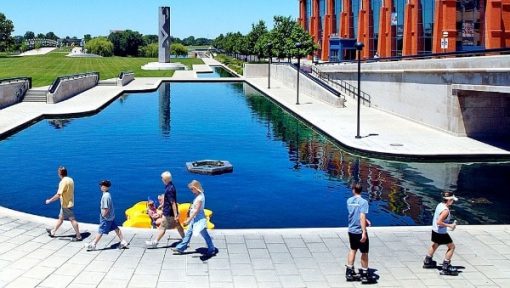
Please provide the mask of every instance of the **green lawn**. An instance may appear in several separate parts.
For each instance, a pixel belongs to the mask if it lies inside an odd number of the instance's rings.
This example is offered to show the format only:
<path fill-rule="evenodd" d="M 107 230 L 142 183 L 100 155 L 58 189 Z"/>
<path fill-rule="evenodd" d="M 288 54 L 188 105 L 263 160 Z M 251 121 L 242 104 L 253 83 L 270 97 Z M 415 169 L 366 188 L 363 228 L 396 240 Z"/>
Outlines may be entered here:
<path fill-rule="evenodd" d="M 149 71 L 141 70 L 141 66 L 149 62 L 157 62 L 156 58 L 113 57 L 95 58 L 77 58 L 65 57 L 66 53 L 58 52 L 53 52 L 45 55 L 20 57 L 13 57 L 0 55 L 0 78 L 6 78 L 24 76 L 32 77 L 34 87 L 49 85 L 59 76 L 87 72 L 96 71 L 100 72 L 101 79 L 116 78 L 121 71 L 133 71 L 136 77 L 148 77 L 155 76 L 164 77 L 173 75 L 173 71 Z M 190 67 L 194 64 L 204 64 L 201 59 L 193 58 L 172 60 L 172 62 L 179 62 Z"/>

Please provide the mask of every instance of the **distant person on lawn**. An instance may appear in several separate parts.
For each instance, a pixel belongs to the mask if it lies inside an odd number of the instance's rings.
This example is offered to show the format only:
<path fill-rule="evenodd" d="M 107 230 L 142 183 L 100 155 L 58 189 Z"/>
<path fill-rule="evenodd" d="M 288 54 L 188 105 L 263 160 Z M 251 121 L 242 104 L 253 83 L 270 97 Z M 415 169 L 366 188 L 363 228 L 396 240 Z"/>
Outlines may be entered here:
<path fill-rule="evenodd" d="M 54 196 L 44 202 L 47 204 L 47 205 L 59 199 L 60 199 L 61 207 L 58 219 L 54 228 L 53 229 L 47 228 L 46 231 L 50 237 L 55 237 L 56 232 L 60 227 L 64 220 L 69 220 L 77 236 L 71 240 L 76 241 L 81 241 L 82 239 L 79 230 L 78 222 L 76 220 L 75 215 L 73 210 L 74 206 L 74 182 L 72 178 L 68 176 L 68 172 L 66 168 L 60 165 L 57 172 L 61 180 L 58 187 L 58 190 Z"/>

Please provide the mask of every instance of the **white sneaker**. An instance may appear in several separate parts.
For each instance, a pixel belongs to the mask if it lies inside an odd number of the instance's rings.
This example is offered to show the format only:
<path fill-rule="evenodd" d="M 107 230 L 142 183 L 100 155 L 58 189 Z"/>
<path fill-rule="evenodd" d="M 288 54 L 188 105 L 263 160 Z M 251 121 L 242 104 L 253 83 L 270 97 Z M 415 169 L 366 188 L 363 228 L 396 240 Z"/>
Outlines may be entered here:
<path fill-rule="evenodd" d="M 92 251 L 96 250 L 96 245 L 91 242 L 89 243 L 85 243 L 85 245 L 84 245 L 87 250 L 88 251 Z"/>
<path fill-rule="evenodd" d="M 124 249 L 128 247 L 129 243 L 127 241 L 123 240 L 120 242 L 119 249 Z"/>
<path fill-rule="evenodd" d="M 158 242 L 154 240 L 150 241 L 145 241 L 146 247 L 150 249 L 156 248 L 158 244 Z"/>

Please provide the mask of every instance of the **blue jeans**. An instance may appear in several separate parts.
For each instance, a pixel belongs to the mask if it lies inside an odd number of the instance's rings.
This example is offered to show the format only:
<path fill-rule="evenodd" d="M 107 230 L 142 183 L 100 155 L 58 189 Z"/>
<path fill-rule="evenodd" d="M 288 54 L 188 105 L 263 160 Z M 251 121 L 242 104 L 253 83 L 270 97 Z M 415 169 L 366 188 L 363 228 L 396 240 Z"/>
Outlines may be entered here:
<path fill-rule="evenodd" d="M 193 234 L 193 229 L 194 221 L 192 221 L 189 225 L 184 237 L 180 243 L 175 248 L 182 252 L 186 250 L 188 248 L 189 244 L 190 241 Z M 201 236 L 203 237 L 206 243 L 208 249 L 207 253 L 210 254 L 214 253 L 216 248 L 215 247 L 209 234 L 208 233 L 206 228 L 204 228 L 204 229 L 200 231 Z"/>

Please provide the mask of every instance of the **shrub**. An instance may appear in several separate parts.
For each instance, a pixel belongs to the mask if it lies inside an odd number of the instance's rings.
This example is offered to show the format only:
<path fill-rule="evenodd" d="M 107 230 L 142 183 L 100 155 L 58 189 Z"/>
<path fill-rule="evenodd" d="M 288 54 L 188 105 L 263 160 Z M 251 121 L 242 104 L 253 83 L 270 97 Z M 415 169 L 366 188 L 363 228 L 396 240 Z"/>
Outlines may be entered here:
<path fill-rule="evenodd" d="M 90 41 L 85 44 L 85 49 L 87 49 L 88 53 L 91 53 L 99 55 L 104 57 L 108 57 L 113 55 L 113 43 L 109 41 L 106 37 L 97 37 L 90 40 Z"/>

